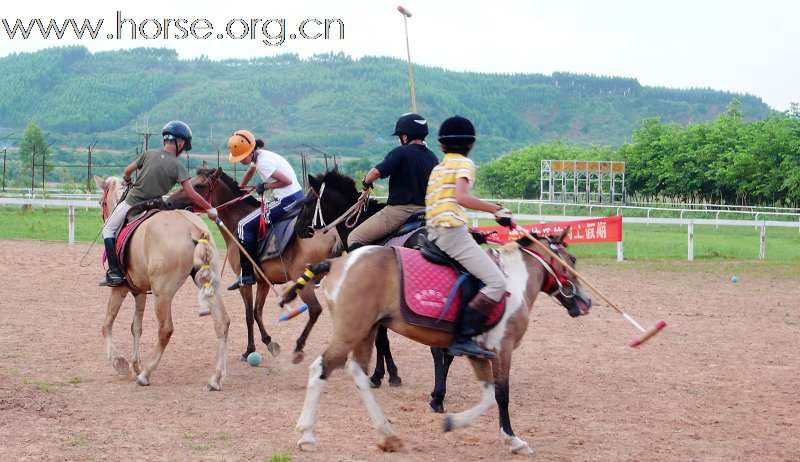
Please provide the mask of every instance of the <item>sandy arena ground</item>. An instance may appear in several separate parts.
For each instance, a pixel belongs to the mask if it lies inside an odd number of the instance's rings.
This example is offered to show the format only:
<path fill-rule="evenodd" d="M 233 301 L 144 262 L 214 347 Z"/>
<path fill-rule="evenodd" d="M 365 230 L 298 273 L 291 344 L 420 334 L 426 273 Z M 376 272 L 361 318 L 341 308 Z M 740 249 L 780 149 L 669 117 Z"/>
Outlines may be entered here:
<path fill-rule="evenodd" d="M 404 384 L 398 388 L 382 387 L 375 395 L 406 445 L 402 454 L 383 454 L 375 445 L 377 437 L 348 374 L 337 370 L 321 398 L 316 452 L 304 453 L 294 449 L 298 435 L 293 429 L 303 401 L 308 365 L 323 349 L 331 327 L 325 312 L 312 335 L 303 365 L 292 365 L 290 351 L 306 317 L 278 325 L 274 298 L 270 296 L 265 316 L 269 331 L 285 350 L 278 358 L 269 357 L 263 345 L 258 346 L 266 361 L 257 369 L 237 360 L 245 345 L 244 312 L 237 293 L 225 292 L 225 302 L 231 318 L 229 373 L 221 393 L 205 392 L 205 383 L 212 372 L 215 342 L 211 318 L 197 318 L 194 285 L 187 282 L 173 304 L 175 332 L 149 388 L 117 376 L 106 360 L 100 329 L 108 291 L 95 285 L 102 275 L 98 265 L 83 269 L 77 264 L 87 246 L 23 241 L 0 241 L 0 452 L 3 460 L 263 460 L 285 451 L 295 460 L 523 460 L 527 457 L 509 455 L 499 442 L 496 410 L 490 411 L 469 428 L 446 434 L 441 433 L 441 416 L 428 411 L 427 398 L 432 386 L 432 366 L 427 348 L 391 334 L 394 352 Z M 738 460 L 800 461 L 800 346 L 800 284 L 795 280 L 742 273 L 735 285 L 723 274 L 686 271 L 690 264 L 676 261 L 685 271 L 641 271 L 641 265 L 608 263 L 582 267 L 599 287 L 646 325 L 665 318 L 670 327 L 640 351 L 625 346 L 636 332 L 622 318 L 599 302 L 591 315 L 575 321 L 548 298 L 539 298 L 526 339 L 515 354 L 511 386 L 511 417 L 515 431 L 536 450 L 535 460 L 560 461 Z M 456 360 L 451 371 L 446 409 L 459 412 L 476 403 L 480 395 L 466 360 Z M 133 302 L 129 296 L 115 324 L 115 344 L 119 352 L 130 355 Z M 145 314 L 143 349 L 145 356 L 157 339 L 152 305 Z M 91 263 L 97 262 L 99 249 L 94 248 Z M 225 283 L 233 278 L 227 269 Z"/>

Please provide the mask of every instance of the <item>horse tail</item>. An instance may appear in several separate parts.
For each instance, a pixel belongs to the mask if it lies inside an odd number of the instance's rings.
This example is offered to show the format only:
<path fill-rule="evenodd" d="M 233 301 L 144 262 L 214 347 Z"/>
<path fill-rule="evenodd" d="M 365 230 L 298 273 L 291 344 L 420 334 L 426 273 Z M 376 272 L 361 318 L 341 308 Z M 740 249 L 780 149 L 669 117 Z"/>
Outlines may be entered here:
<path fill-rule="evenodd" d="M 219 288 L 220 281 L 217 264 L 216 253 L 210 242 L 210 237 L 207 232 L 203 232 L 197 240 L 193 256 L 193 266 L 194 280 L 199 289 L 198 294 L 199 311 L 201 315 L 209 314 L 211 307 L 215 304 L 216 294 Z"/>
<path fill-rule="evenodd" d="M 317 277 L 323 276 L 329 272 L 331 268 L 331 264 L 330 260 L 325 260 L 319 263 L 306 265 L 304 273 L 286 290 L 279 304 L 281 307 L 295 299 L 304 288 L 308 282 Z"/>

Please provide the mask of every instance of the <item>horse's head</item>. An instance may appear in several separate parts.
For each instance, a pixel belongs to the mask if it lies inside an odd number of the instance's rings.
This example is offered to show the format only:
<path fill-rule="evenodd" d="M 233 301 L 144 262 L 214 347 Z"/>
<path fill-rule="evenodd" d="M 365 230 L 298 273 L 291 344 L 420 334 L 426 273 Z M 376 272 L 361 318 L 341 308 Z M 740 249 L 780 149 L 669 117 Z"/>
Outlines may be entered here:
<path fill-rule="evenodd" d="M 337 168 L 333 169 L 316 175 L 317 176 L 308 175 L 310 190 L 305 199 L 303 209 L 298 219 L 297 229 L 303 229 L 310 230 L 323 228 L 327 224 L 333 222 L 350 208 L 359 199 L 359 193 L 353 179 L 338 172 Z"/>
<path fill-rule="evenodd" d="M 195 191 L 214 207 L 218 206 L 246 194 L 246 191 L 241 189 L 235 179 L 226 174 L 221 168 L 198 168 L 195 176 L 190 179 L 190 182 Z M 171 208 L 182 209 L 191 207 L 192 203 L 188 196 L 182 189 L 168 196 L 167 203 Z M 253 203 L 258 204 L 255 198 L 244 199 Z"/>
<path fill-rule="evenodd" d="M 571 317 L 576 317 L 588 314 L 592 305 L 592 300 L 582 288 L 579 280 L 557 260 L 548 257 L 539 253 L 555 274 L 551 274 L 546 280 L 550 281 L 551 287 L 547 292 L 566 308 Z M 567 249 L 567 245 L 564 241 L 569 231 L 569 225 L 560 235 L 544 237 L 540 237 L 539 241 L 547 246 L 573 269 L 577 260 Z M 528 247 L 527 237 L 519 241 L 521 246 Z M 530 249 L 536 252 L 536 246 Z"/>
<path fill-rule="evenodd" d="M 105 178 L 98 176 L 94 176 L 94 180 L 97 186 L 102 192 L 100 203 L 103 221 L 105 221 L 114 209 L 121 199 L 124 191 L 124 183 L 121 177 L 111 176 Z"/>

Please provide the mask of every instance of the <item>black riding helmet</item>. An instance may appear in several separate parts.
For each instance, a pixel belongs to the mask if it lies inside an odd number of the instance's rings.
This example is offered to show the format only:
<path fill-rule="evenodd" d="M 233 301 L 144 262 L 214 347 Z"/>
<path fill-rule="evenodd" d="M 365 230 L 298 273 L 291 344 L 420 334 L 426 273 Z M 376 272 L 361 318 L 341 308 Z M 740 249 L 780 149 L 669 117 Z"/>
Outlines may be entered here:
<path fill-rule="evenodd" d="M 163 127 L 162 132 L 163 139 L 166 140 L 172 141 L 178 138 L 182 139 L 186 142 L 182 151 L 191 151 L 192 145 L 191 146 L 192 132 L 189 126 L 183 122 L 178 120 L 174 120 L 169 122 Z"/>
<path fill-rule="evenodd" d="M 476 132 L 474 126 L 468 118 L 456 115 L 445 120 L 440 127 L 438 135 L 439 142 L 445 145 L 467 145 L 475 142 L 476 138 Z"/>
<path fill-rule="evenodd" d="M 424 140 L 429 133 L 427 121 L 421 116 L 415 113 L 408 113 L 403 115 L 397 120 L 395 129 L 392 135 L 393 136 L 407 135 L 410 140 Z"/>

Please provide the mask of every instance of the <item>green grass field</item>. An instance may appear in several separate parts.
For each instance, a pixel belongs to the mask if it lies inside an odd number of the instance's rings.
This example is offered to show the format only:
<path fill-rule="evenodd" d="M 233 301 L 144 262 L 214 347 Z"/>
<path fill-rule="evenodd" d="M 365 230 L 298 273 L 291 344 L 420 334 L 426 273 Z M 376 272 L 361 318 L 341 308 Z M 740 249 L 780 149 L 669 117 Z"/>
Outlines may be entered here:
<path fill-rule="evenodd" d="M 624 226 L 624 254 L 626 260 L 645 261 L 672 260 L 687 260 L 687 231 L 685 226 L 673 225 L 637 225 Z M 695 225 L 695 260 L 717 261 L 722 260 L 757 260 L 759 248 L 759 231 L 750 226 L 734 227 L 729 226 Z M 0 207 L 0 239 L 25 239 L 67 241 L 67 211 L 63 208 L 44 208 L 24 209 L 20 207 Z M 767 261 L 800 264 L 800 231 L 790 228 L 767 228 Z M 76 209 L 76 222 L 75 237 L 77 241 L 90 242 L 98 235 L 101 223 L 98 209 Z M 604 244 L 578 244 L 571 246 L 571 250 L 579 257 L 603 260 L 616 258 L 616 244 Z M 219 246 L 223 242 L 216 226 L 209 226 Z"/>

